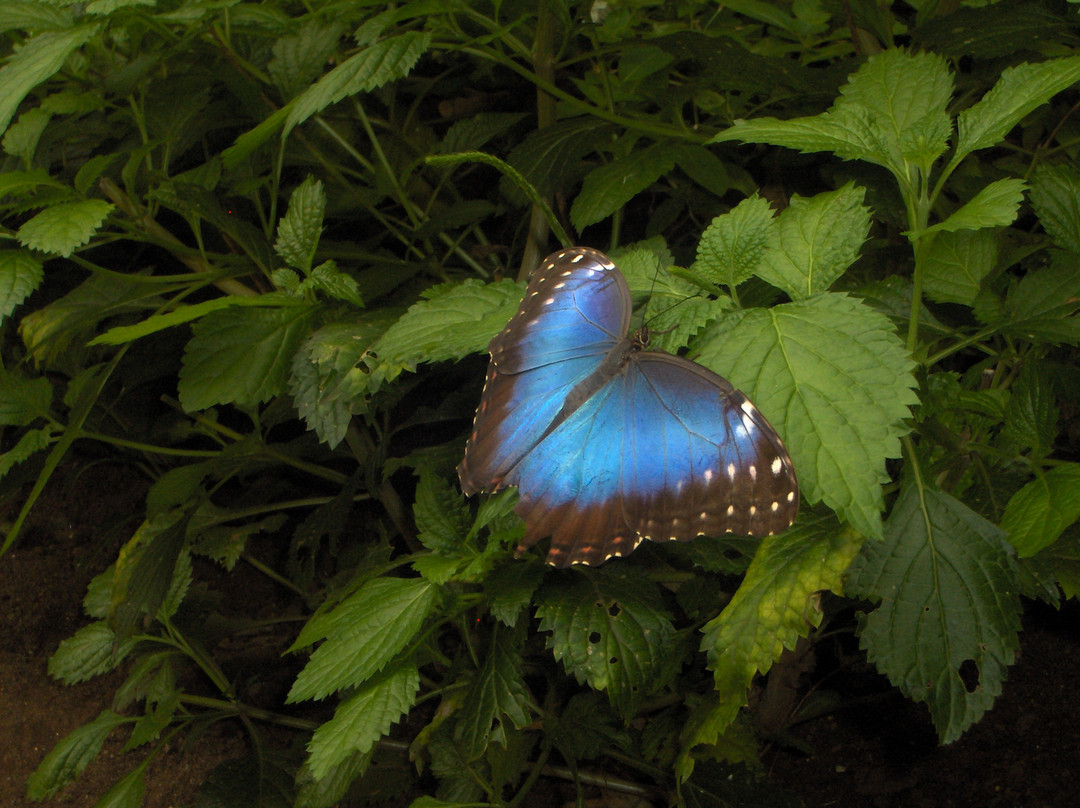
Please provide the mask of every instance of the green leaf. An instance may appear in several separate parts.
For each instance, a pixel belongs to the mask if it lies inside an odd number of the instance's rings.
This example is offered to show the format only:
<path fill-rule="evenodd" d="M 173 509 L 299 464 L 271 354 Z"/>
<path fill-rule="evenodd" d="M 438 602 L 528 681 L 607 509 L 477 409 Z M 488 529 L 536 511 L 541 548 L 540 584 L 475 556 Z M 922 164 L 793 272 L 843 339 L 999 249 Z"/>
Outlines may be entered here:
<path fill-rule="evenodd" d="M 375 343 L 397 319 L 396 311 L 383 309 L 375 312 L 366 313 L 354 320 L 329 324 L 308 337 L 292 359 L 289 387 L 301 417 L 331 448 L 336 447 L 345 436 L 352 415 L 367 410 L 366 397 L 377 388 L 380 379 L 372 379 L 370 364 L 377 363 L 370 353 Z"/>
<path fill-rule="evenodd" d="M 297 678 L 288 696 L 288 702 L 322 698 L 339 689 L 359 686 L 383 669 L 390 660 L 412 643 L 435 604 L 438 590 L 427 581 L 414 579 L 381 578 L 370 581 L 330 611 L 316 615 L 307 623 L 290 650 L 295 650 L 326 638 L 325 642 L 315 651 Z"/>
<path fill-rule="evenodd" d="M 983 229 L 940 232 L 933 240 L 926 257 L 923 279 L 923 291 L 929 299 L 941 303 L 958 303 L 971 306 L 980 292 L 982 281 L 995 268 L 998 252 L 998 234 L 992 229 Z"/>
<path fill-rule="evenodd" d="M 1016 562 L 1001 530 L 949 495 L 937 489 L 906 484 L 886 524 L 885 540 L 867 542 L 850 570 L 848 594 L 881 602 L 862 622 L 861 643 L 871 661 L 910 699 L 927 702 L 942 744 L 954 741 L 987 711 L 1001 691 L 1002 682 L 1018 648 L 1020 604 Z"/>
<path fill-rule="evenodd" d="M 17 464 L 23 462 L 38 452 L 47 448 L 52 442 L 53 432 L 51 428 L 29 430 L 22 434 L 16 444 L 9 450 L 0 454 L 0 479 L 4 476 Z"/>
<path fill-rule="evenodd" d="M 471 117 L 454 122 L 447 130 L 438 151 L 445 154 L 478 150 L 485 145 L 493 138 L 504 133 L 526 117 L 524 113 L 510 113 L 482 112 Z"/>
<path fill-rule="evenodd" d="M 849 528 L 839 528 L 834 524 L 817 521 L 810 524 L 800 524 L 780 535 L 763 539 L 741 585 L 722 612 L 702 628 L 701 650 L 708 655 L 709 666 L 713 671 L 718 700 L 708 721 L 699 723 L 695 735 L 683 744 L 687 750 L 697 743 L 714 744 L 747 702 L 747 692 L 755 675 L 767 672 L 785 648 L 794 648 L 798 638 L 808 636 L 811 628 L 820 625 L 822 614 L 817 593 L 827 590 L 842 594 L 841 577 L 859 551 L 865 539 Z"/>
<path fill-rule="evenodd" d="M 62 641 L 48 662 L 48 673 L 68 685 L 79 683 L 114 669 L 133 649 L 135 642 L 130 639 L 120 641 L 105 621 L 98 621 L 79 629 L 73 636 Z"/>
<path fill-rule="evenodd" d="M 152 521 L 144 521 L 134 536 L 122 549 L 115 568 L 112 595 L 112 627 L 118 638 L 127 640 L 145 620 L 154 618 L 169 594 L 175 578 L 177 562 L 182 552 L 190 516 L 184 513 L 166 515 Z"/>
<path fill-rule="evenodd" d="M 27 110 L 20 115 L 15 123 L 10 126 L 4 135 L 2 141 L 3 148 L 6 153 L 18 159 L 21 164 L 28 166 L 34 162 L 34 157 L 41 137 L 52 118 L 51 114 L 40 107 L 36 107 Z"/>
<path fill-rule="evenodd" d="M 339 704 L 333 717 L 316 729 L 308 745 L 310 770 L 317 780 L 326 777 L 333 769 L 355 753 L 363 754 L 371 750 L 379 739 L 388 733 L 392 725 L 405 716 L 414 704 L 419 687 L 419 673 L 415 662 L 410 660 L 365 683 Z"/>
<path fill-rule="evenodd" d="M 543 576 L 543 566 L 523 561 L 519 561 L 495 567 L 484 579 L 483 586 L 492 615 L 498 620 L 511 628 L 515 626 L 532 600 L 533 595 L 541 583 Z"/>
<path fill-rule="evenodd" d="M 521 671 L 523 645 L 520 633 L 515 637 L 514 633 L 496 625 L 492 632 L 491 646 L 482 667 L 471 684 L 459 714 L 456 738 L 463 742 L 465 758 L 472 760 L 480 757 L 492 741 L 507 747 L 505 718 L 520 730 L 531 722 L 530 706 Z"/>
<path fill-rule="evenodd" d="M 524 286 L 505 279 L 491 285 L 472 280 L 456 285 L 445 284 L 426 291 L 426 299 L 415 304 L 375 343 L 374 352 L 379 358 L 379 368 L 373 371 L 390 380 L 403 370 L 413 370 L 418 363 L 462 358 L 467 355 L 484 351 L 490 341 L 506 324 L 516 311 L 523 294 Z"/>
<path fill-rule="evenodd" d="M 451 488 L 442 478 L 430 472 L 421 472 L 413 510 L 418 539 L 426 548 L 440 554 L 460 558 L 463 550 L 463 540 L 469 532 L 471 517 L 468 507 L 462 499 L 460 493 Z"/>
<path fill-rule="evenodd" d="M 1080 464 L 1065 463 L 1037 476 L 1011 498 L 1002 517 L 1001 527 L 1008 535 L 1008 540 L 1016 549 L 1021 557 L 1030 557 L 1057 540 L 1066 528 L 1080 519 Z"/>
<path fill-rule="evenodd" d="M 591 116 L 581 116 L 561 121 L 534 131 L 511 150 L 507 160 L 543 198 L 564 189 L 581 175 L 584 156 L 608 144 L 615 128 Z M 500 181 L 500 191 L 513 205 L 522 206 L 529 202 L 524 192 L 506 175 Z"/>
<path fill-rule="evenodd" d="M 1044 369 L 1035 365 L 1024 365 L 1010 389 L 1011 393 L 1005 413 L 1002 435 L 1022 450 L 1030 450 L 1033 460 L 1041 460 L 1053 451 L 1058 432 L 1058 412 L 1055 401 L 1054 382 L 1046 373 Z"/>
<path fill-rule="evenodd" d="M 949 127 L 946 107 L 951 98 L 953 82 L 945 61 L 935 54 L 927 53 L 913 55 L 898 49 L 891 49 L 870 57 L 840 90 L 841 96 L 831 109 L 819 115 L 788 120 L 765 118 L 737 122 L 709 142 L 738 140 L 784 146 L 806 152 L 830 151 L 845 160 L 859 159 L 888 168 L 905 186 L 911 180 L 904 164 L 912 160 L 925 168 L 944 151 Z"/>
<path fill-rule="evenodd" d="M 0 132 L 6 131 L 13 115 L 29 92 L 59 71 L 69 56 L 99 31 L 98 25 L 82 25 L 62 31 L 53 31 L 37 34 L 10 55 L 6 63 L 0 70 Z"/>
<path fill-rule="evenodd" d="M 1044 229 L 1058 247 L 1080 255 L 1080 172 L 1069 166 L 1040 163 L 1030 180 L 1030 202 Z"/>
<path fill-rule="evenodd" d="M 293 128 L 330 105 L 338 102 L 349 96 L 375 89 L 387 83 L 406 76 L 430 45 L 431 33 L 410 31 L 397 36 L 386 39 L 364 48 L 347 59 L 294 99 L 284 123 L 283 136 L 287 136 Z"/>
<path fill-rule="evenodd" d="M 1004 139 L 1005 135 L 1029 113 L 1049 100 L 1055 95 L 1080 80 L 1080 54 L 1033 64 L 1026 63 L 1005 69 L 997 83 L 979 102 L 960 113 L 957 119 L 958 138 L 956 152 L 951 162 L 955 164 L 972 151 L 997 145 Z"/>
<path fill-rule="evenodd" d="M 1080 268 L 1074 254 L 1055 251 L 1051 253 L 1051 265 L 1027 273 L 1007 296 L 998 329 L 1003 333 L 1034 342 L 1046 342 L 1052 344 L 1080 342 L 1080 317 L 1075 316 L 1080 307 Z"/>
<path fill-rule="evenodd" d="M 547 645 L 579 682 L 587 682 L 595 690 L 606 690 L 610 703 L 628 720 L 643 699 L 663 684 L 658 677 L 671 650 L 674 632 L 670 619 L 651 584 L 622 567 L 616 573 L 602 567 L 596 574 L 572 576 L 542 590 L 536 613 L 541 620 L 540 630 L 552 632 Z"/>
<path fill-rule="evenodd" d="M 18 372 L 10 372 L 0 366 L 0 425 L 25 426 L 37 419 L 49 415 L 53 393 L 51 383 L 45 377 L 29 378 Z"/>
<path fill-rule="evenodd" d="M 310 273 L 314 256 L 320 240 L 326 203 L 326 197 L 322 183 L 309 175 L 291 194 L 288 211 L 279 224 L 274 249 L 288 265 L 299 270 L 306 276 Z"/>
<path fill-rule="evenodd" d="M 305 20 L 293 36 L 281 36 L 274 41 L 271 50 L 273 57 L 267 64 L 267 71 L 285 99 L 291 99 L 309 85 L 323 70 L 327 62 L 338 48 L 340 39 L 345 29 L 343 22 L 331 21 L 316 18 Z"/>
<path fill-rule="evenodd" d="M 769 310 L 750 310 L 723 315 L 706 330 L 699 342 L 697 361 L 727 378 L 750 398 L 779 432 L 792 457 L 802 493 L 810 502 L 822 501 L 865 535 L 881 537 L 882 483 L 889 479 L 884 460 L 900 455 L 899 437 L 907 432 L 908 407 L 917 402 L 912 361 L 887 318 L 856 299 L 841 294 L 825 293 L 803 301 L 777 306 Z"/>
<path fill-rule="evenodd" d="M 78 247 L 87 243 L 100 228 L 113 208 L 113 204 L 97 199 L 86 199 L 78 201 L 60 203 L 44 210 L 23 224 L 16 233 L 19 243 L 24 246 L 65 257 L 70 256 Z"/>
<path fill-rule="evenodd" d="M 149 759 L 128 773 L 124 778 L 114 783 L 102 797 L 94 804 L 93 808 L 140 808 L 143 804 L 143 800 L 145 788 L 145 772 Z"/>
<path fill-rule="evenodd" d="M 827 290 L 858 257 L 858 252 L 869 231 L 870 221 L 869 209 L 862 204 L 864 189 L 849 183 L 836 191 L 824 193 L 809 198 L 794 195 L 788 208 L 781 213 L 769 233 L 769 243 L 758 267 L 758 277 L 788 293 L 792 299 L 799 300 Z"/>
<path fill-rule="evenodd" d="M 375 752 L 375 747 L 365 753 L 353 752 L 328 770 L 322 778 L 316 779 L 309 764 L 302 766 L 296 778 L 297 794 L 295 801 L 295 808 L 332 808 L 346 797 L 352 783 L 366 772 Z"/>
<path fill-rule="evenodd" d="M 923 231 L 925 233 L 944 231 L 976 230 L 983 228 L 1009 225 L 1015 220 L 1026 186 L 1022 180 L 1014 178 L 1005 178 L 994 182 L 982 189 L 969 201 L 945 220 Z"/>
<path fill-rule="evenodd" d="M 311 270 L 310 277 L 301 283 L 299 291 L 303 294 L 308 294 L 312 291 L 317 291 L 333 299 L 345 301 L 357 307 L 363 307 L 363 300 L 359 292 L 358 284 L 353 277 L 337 269 L 335 262 L 328 260 Z"/>
<path fill-rule="evenodd" d="M 42 800 L 54 794 L 79 774 L 99 753 L 109 733 L 115 728 L 131 720 L 106 709 L 91 722 L 75 730 L 60 741 L 45 757 L 27 781 L 27 797 L 31 800 Z"/>
<path fill-rule="evenodd" d="M 42 262 L 29 251 L 21 250 L 1 250 L 0 255 L 0 324 L 40 285 L 44 275 Z"/>
<path fill-rule="evenodd" d="M 232 308 L 210 313 L 193 325 L 193 337 L 186 347 L 180 372 L 179 395 L 182 406 L 189 412 L 205 409 L 218 404 L 234 403 L 242 407 L 253 407 L 281 393 L 286 385 L 291 361 L 307 331 L 314 310 L 309 305 L 291 304 L 278 307 L 256 308 Z"/>
<path fill-rule="evenodd" d="M 773 211 L 768 202 L 755 194 L 741 202 L 729 212 L 715 217 L 703 233 L 698 244 L 696 258 L 692 270 L 715 283 L 733 287 L 754 276 L 765 253 L 771 228 L 774 224 Z"/>
<path fill-rule="evenodd" d="M 653 185 L 662 176 L 671 170 L 675 164 L 674 156 L 665 148 L 665 144 L 659 143 L 642 150 L 614 160 L 593 170 L 586 176 L 581 190 L 571 206 L 570 214 L 571 222 L 579 231 L 606 218 L 622 208 L 635 196 Z"/>

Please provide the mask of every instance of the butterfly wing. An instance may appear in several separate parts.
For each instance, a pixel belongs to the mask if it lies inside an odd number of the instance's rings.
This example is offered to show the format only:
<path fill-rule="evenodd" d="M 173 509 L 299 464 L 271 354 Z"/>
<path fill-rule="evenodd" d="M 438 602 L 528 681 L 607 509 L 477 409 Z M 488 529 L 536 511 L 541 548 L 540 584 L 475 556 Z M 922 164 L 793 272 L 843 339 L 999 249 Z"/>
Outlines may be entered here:
<path fill-rule="evenodd" d="M 625 280 L 608 258 L 594 249 L 575 248 L 550 255 L 533 274 L 517 313 L 489 345 L 491 357 L 483 393 L 464 458 L 458 469 L 462 490 L 467 494 L 498 489 L 508 484 L 506 477 L 512 468 L 536 446 L 558 418 L 589 394 L 580 392 L 582 382 L 595 374 L 616 347 L 625 343 L 631 315 L 631 297 Z"/>
<path fill-rule="evenodd" d="M 597 564 L 614 555 L 627 555 L 644 539 L 687 540 L 703 534 L 769 535 L 789 528 L 798 510 L 798 486 L 791 460 L 775 430 L 746 397 L 718 375 L 697 364 L 663 353 L 627 349 L 617 372 L 527 454 L 507 475 L 504 482 L 519 486 L 519 512 L 528 527 L 519 552 L 547 535 L 553 536 L 547 560 L 558 567 L 573 563 Z"/>

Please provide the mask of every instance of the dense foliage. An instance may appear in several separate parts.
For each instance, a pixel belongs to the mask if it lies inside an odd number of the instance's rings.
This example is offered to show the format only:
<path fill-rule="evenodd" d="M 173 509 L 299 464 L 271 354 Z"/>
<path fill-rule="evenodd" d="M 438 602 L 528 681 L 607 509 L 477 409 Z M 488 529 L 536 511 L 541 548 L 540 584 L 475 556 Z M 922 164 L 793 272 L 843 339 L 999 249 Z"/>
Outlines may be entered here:
<path fill-rule="evenodd" d="M 522 3 L 182 0 L 7 0 L 1 6 L 0 411 L 7 550 L 56 469 L 89 443 L 153 479 L 141 524 L 85 595 L 88 625 L 58 647 L 49 672 L 72 684 L 121 666 L 128 676 L 110 708 L 58 744 L 28 783 L 29 798 L 44 799 L 78 776 L 114 730 L 155 749 L 226 717 L 250 734 L 251 760 L 225 762 L 201 791 L 206 806 L 329 806 L 344 798 L 415 805 L 518 804 L 544 774 L 586 783 L 589 762 L 603 761 L 610 780 L 688 805 L 735 805 L 769 789 L 757 770 L 758 741 L 781 738 L 816 702 L 761 685 L 760 675 L 807 659 L 791 651 L 855 606 L 865 656 L 909 697 L 926 703 L 942 742 L 953 741 L 990 709 L 1016 653 L 1022 595 L 1055 602 L 1080 592 L 1080 459 L 1076 456 L 1080 287 L 1079 55 L 1076 7 L 1053 0 L 1020 3 L 824 0 L 652 3 Z M 529 269 L 560 243 L 598 246 L 618 261 L 662 348 L 686 352 L 748 394 L 783 436 L 799 474 L 803 511 L 790 532 L 760 541 L 728 536 L 654 547 L 597 568 L 546 569 L 537 550 L 517 559 L 513 491 L 469 503 L 454 477 L 479 393 L 488 342 L 517 308 Z M 294 678 L 285 703 L 253 703 L 215 649 L 242 642 L 256 621 L 272 628 Z M 222 615 L 205 570 L 244 562 L 279 583 L 277 614 Z M 146 757 L 98 805 L 139 805 Z M 288 727 L 299 743 L 270 753 L 264 727 Z"/>

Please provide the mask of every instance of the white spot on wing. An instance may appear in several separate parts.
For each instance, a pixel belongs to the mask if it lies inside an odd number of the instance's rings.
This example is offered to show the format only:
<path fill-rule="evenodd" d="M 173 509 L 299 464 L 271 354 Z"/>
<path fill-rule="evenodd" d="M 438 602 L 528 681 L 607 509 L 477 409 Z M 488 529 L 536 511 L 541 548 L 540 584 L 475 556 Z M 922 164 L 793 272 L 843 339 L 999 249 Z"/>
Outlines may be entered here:
<path fill-rule="evenodd" d="M 774 458 L 771 464 L 771 471 L 774 476 L 779 475 L 782 469 L 783 464 L 781 458 L 778 456 Z"/>
<path fill-rule="evenodd" d="M 726 469 L 727 475 L 731 481 L 734 481 L 736 474 L 736 468 L 734 463 L 729 463 Z"/>
<path fill-rule="evenodd" d="M 752 480 L 756 481 L 757 476 L 757 472 L 756 465 L 751 464 L 748 468 L 748 472 Z"/>

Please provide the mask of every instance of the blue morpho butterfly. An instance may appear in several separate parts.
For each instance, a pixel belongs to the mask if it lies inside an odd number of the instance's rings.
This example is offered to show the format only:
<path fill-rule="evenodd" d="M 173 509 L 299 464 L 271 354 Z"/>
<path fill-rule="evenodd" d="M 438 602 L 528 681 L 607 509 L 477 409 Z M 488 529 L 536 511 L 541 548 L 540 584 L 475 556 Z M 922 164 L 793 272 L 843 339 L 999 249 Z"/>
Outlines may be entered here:
<path fill-rule="evenodd" d="M 527 525 L 519 554 L 549 534 L 552 538 L 546 561 L 560 568 L 572 563 L 596 564 L 631 552 L 644 540 L 688 540 L 703 534 L 769 535 L 787 530 L 797 514 L 799 495 L 793 464 L 777 433 L 752 403 L 723 378 L 690 360 L 648 349 L 646 328 L 628 337 L 633 304 L 626 280 L 611 260 L 597 250 L 579 247 L 555 252 L 534 272 L 517 313 L 488 346 L 491 356 L 485 387 L 458 475 L 466 495 L 516 485 L 520 496 L 515 509 Z"/>

